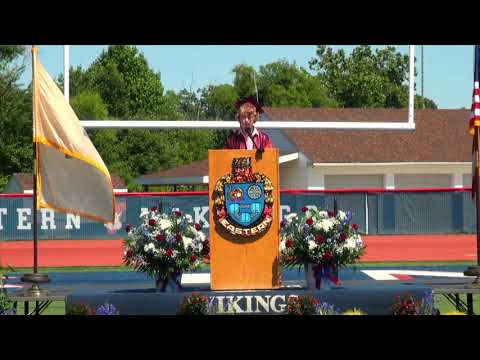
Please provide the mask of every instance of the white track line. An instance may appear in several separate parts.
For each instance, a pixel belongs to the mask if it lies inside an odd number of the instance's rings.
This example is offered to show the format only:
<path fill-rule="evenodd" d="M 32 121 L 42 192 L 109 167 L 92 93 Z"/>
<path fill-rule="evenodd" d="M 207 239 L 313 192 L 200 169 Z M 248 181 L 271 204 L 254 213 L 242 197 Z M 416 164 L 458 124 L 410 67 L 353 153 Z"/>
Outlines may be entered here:
<path fill-rule="evenodd" d="M 188 274 L 188 273 L 182 275 L 182 279 L 181 283 L 184 284 L 205 284 L 210 283 L 211 279 L 210 278 L 210 273 L 204 273 Z"/>
<path fill-rule="evenodd" d="M 469 278 L 469 276 L 465 276 L 462 272 L 455 272 L 433 271 L 428 271 L 406 270 L 360 270 L 368 276 L 376 280 L 400 280 L 391 274 L 393 274 L 419 276 L 439 277 L 460 278 Z"/>

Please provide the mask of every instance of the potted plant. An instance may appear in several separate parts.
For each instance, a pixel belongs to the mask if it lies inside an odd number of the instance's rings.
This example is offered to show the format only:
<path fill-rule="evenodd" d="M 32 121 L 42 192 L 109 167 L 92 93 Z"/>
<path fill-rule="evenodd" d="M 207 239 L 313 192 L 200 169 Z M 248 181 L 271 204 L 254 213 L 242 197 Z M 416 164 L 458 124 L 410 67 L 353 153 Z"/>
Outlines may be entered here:
<path fill-rule="evenodd" d="M 335 215 L 333 212 L 321 211 L 314 208 L 303 207 L 300 214 L 291 213 L 281 222 L 280 241 L 281 260 L 283 265 L 290 267 L 304 267 L 308 287 L 314 289 L 320 289 L 326 280 L 337 285 L 340 284 L 338 273 L 339 268 L 355 263 L 364 253 L 365 247 L 359 234 L 357 224 L 351 224 L 352 216 L 351 212 L 338 211 Z"/>
<path fill-rule="evenodd" d="M 202 231 L 202 224 L 194 223 L 192 217 L 175 209 L 168 213 L 161 213 L 156 206 L 141 215 L 142 223 L 136 227 L 128 225 L 126 229 L 128 235 L 125 241 L 125 247 L 124 262 L 128 265 L 133 266 L 135 270 L 144 272 L 154 277 L 156 288 L 161 292 L 181 290 L 181 277 L 183 272 L 193 270 L 199 267 L 208 255 L 209 250 L 208 239 Z"/>

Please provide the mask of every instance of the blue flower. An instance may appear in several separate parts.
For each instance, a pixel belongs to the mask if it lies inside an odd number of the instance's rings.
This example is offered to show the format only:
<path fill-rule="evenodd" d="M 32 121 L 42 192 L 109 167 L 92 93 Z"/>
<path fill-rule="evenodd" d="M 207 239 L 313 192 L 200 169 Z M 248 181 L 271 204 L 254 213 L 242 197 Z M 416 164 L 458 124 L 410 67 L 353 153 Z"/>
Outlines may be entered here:
<path fill-rule="evenodd" d="M 106 302 L 104 302 L 106 303 L 97 308 L 96 313 L 96 315 L 119 315 L 119 312 L 113 304 Z"/>
<path fill-rule="evenodd" d="M 0 311 L 0 315 L 16 315 L 16 309 L 12 307 L 10 310 Z"/>

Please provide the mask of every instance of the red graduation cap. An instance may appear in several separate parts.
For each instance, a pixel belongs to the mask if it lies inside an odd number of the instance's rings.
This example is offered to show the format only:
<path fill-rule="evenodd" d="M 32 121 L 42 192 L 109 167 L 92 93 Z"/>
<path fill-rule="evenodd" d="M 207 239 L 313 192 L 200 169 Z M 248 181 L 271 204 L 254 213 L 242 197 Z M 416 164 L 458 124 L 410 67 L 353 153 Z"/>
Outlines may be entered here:
<path fill-rule="evenodd" d="M 254 96 L 250 96 L 240 100 L 235 103 L 235 107 L 238 108 L 247 103 L 253 105 L 258 113 L 263 113 L 264 111 L 262 107 L 257 101 Z"/>

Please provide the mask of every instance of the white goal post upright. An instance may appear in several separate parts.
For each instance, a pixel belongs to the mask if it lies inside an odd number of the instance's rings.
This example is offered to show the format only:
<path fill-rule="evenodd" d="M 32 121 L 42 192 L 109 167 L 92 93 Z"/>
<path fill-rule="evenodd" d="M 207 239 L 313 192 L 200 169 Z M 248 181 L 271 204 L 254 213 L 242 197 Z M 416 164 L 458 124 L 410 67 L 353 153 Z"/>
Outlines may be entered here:
<path fill-rule="evenodd" d="M 415 130 L 414 113 L 415 85 L 415 45 L 409 45 L 409 93 L 408 118 L 406 122 L 356 122 L 332 121 L 328 122 L 310 121 L 267 121 L 259 122 L 256 127 L 264 129 L 320 129 L 343 130 Z M 172 128 L 195 129 L 235 129 L 240 126 L 237 121 L 202 121 L 198 120 L 190 121 L 173 121 L 167 120 L 163 121 L 153 120 L 112 120 L 108 121 L 100 120 L 85 120 L 80 122 L 84 128 L 98 128 L 137 129 L 141 128 L 146 129 L 167 129 Z M 65 96 L 68 100 L 69 94 L 68 77 L 69 67 L 69 52 L 68 45 L 65 45 L 64 52 L 64 62 Z"/>

